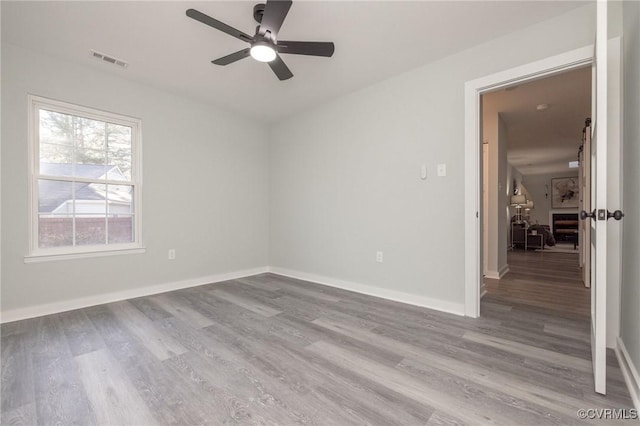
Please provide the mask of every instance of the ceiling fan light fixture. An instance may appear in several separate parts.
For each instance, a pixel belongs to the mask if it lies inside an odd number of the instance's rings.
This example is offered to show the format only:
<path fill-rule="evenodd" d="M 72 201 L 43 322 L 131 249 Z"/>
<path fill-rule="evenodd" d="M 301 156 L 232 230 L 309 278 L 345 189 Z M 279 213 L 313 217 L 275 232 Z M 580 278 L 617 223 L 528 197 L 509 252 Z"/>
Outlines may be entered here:
<path fill-rule="evenodd" d="M 273 61 L 276 57 L 276 52 L 272 46 L 266 42 L 260 41 L 255 43 L 251 46 L 250 53 L 251 57 L 258 61 L 263 62 L 269 62 Z"/>
<path fill-rule="evenodd" d="M 269 66 L 278 79 L 282 81 L 292 78 L 293 74 L 282 59 L 279 54 L 305 55 L 323 57 L 332 57 L 335 47 L 333 42 L 285 41 L 278 42 L 278 33 L 285 19 L 292 4 L 292 0 L 266 0 L 265 4 L 259 4 L 254 7 L 254 17 L 259 24 L 253 36 L 249 35 L 195 9 L 187 9 L 185 13 L 188 17 L 208 26 L 225 33 L 250 45 L 251 46 L 211 61 L 214 65 L 225 66 L 246 58 L 250 56 L 261 62 L 267 62 Z"/>

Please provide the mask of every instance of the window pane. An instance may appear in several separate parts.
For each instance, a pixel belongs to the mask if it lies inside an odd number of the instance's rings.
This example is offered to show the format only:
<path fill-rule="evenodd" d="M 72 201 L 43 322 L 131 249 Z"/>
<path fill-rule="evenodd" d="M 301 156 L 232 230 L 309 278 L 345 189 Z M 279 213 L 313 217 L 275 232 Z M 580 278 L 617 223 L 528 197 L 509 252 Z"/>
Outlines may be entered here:
<path fill-rule="evenodd" d="M 39 215 L 39 230 L 38 247 L 43 248 L 50 247 L 69 246 L 73 244 L 73 218 L 65 216 Z"/>
<path fill-rule="evenodd" d="M 96 216 L 80 215 L 76 215 L 75 225 L 76 245 L 92 245 L 105 244 L 106 238 L 106 219 L 104 215 L 100 217 Z"/>
<path fill-rule="evenodd" d="M 133 186 L 129 185 L 107 185 L 108 215 L 109 226 L 108 231 L 109 236 L 108 240 L 109 244 L 118 243 L 130 242 L 134 241 L 133 212 Z"/>
<path fill-rule="evenodd" d="M 106 162 L 105 152 L 103 150 L 99 150 L 91 148 L 76 147 L 74 151 L 74 156 L 72 160 L 77 165 L 97 165 L 104 166 Z M 91 176 L 83 176 L 81 170 L 78 170 L 74 176 L 87 177 L 93 177 Z M 100 171 L 104 174 L 106 171 L 103 167 Z"/>
<path fill-rule="evenodd" d="M 134 241 L 134 219 L 133 215 L 121 215 L 113 217 L 108 217 L 108 244 L 129 243 Z"/>
<path fill-rule="evenodd" d="M 40 173 L 55 176 L 71 176 L 92 179 L 131 180 L 132 150 L 132 131 L 131 127 L 40 109 Z"/>
<path fill-rule="evenodd" d="M 41 143 L 46 143 L 70 146 L 74 146 L 74 131 L 73 116 L 42 109 L 39 112 L 39 135 Z"/>
<path fill-rule="evenodd" d="M 132 202 L 133 198 L 133 185 L 115 185 L 111 184 L 106 186 L 106 191 L 107 189 L 106 197 L 108 201 L 108 212 L 109 216 L 115 216 L 125 214 L 133 214 L 133 208 Z"/>
<path fill-rule="evenodd" d="M 74 150 L 73 146 L 49 143 L 40 143 L 40 174 L 59 176 L 72 176 L 72 171 L 69 165 L 73 162 L 74 156 Z"/>
<path fill-rule="evenodd" d="M 68 246 L 73 244 L 73 212 L 74 208 L 73 199 L 73 186 L 70 182 L 51 180 L 44 180 L 40 179 L 38 183 L 39 190 L 38 211 L 39 225 L 38 247 L 49 247 Z"/>
<path fill-rule="evenodd" d="M 75 132 L 75 146 L 79 149 L 93 149 L 104 152 L 106 148 L 106 123 L 102 121 L 81 117 L 74 116 Z"/>
<path fill-rule="evenodd" d="M 106 193 L 106 185 L 92 183 L 74 182 L 75 194 L 75 245 L 93 245 L 106 243 L 106 214 L 107 210 Z"/>
<path fill-rule="evenodd" d="M 38 213 L 42 216 L 73 216 L 73 183 L 64 181 L 39 179 L 38 184 L 39 192 Z"/>
<path fill-rule="evenodd" d="M 50 159 L 43 159 L 41 154 L 40 171 L 40 175 L 72 177 L 91 179 L 107 179 L 109 174 L 109 167 L 103 164 L 83 164 L 82 161 L 91 161 L 91 159 L 81 158 L 79 162 L 68 162 L 70 163 L 51 161 L 47 161 Z M 70 154 L 72 158 L 78 158 L 78 150 L 74 150 L 74 153 Z"/>
<path fill-rule="evenodd" d="M 104 164 L 105 160 L 104 152 L 91 149 L 81 149 L 59 145 L 49 144 L 40 144 L 40 175 L 74 177 L 94 179 L 106 179 L 108 174 L 109 167 Z"/>
<path fill-rule="evenodd" d="M 56 144 L 66 146 L 73 146 L 79 149 L 94 149 L 104 153 L 106 148 L 105 137 L 107 123 L 97 120 L 41 109 L 40 112 L 40 143 Z"/>
<path fill-rule="evenodd" d="M 117 167 L 115 169 L 111 168 L 109 179 L 116 180 L 131 180 L 132 152 L 131 142 L 132 138 L 131 127 L 119 125 L 109 123 L 107 126 L 107 161 L 108 165 Z"/>
<path fill-rule="evenodd" d="M 122 243 L 127 243 L 134 240 L 133 223 L 133 186 L 129 185 L 107 185 L 107 203 L 109 227 L 109 244 Z"/>

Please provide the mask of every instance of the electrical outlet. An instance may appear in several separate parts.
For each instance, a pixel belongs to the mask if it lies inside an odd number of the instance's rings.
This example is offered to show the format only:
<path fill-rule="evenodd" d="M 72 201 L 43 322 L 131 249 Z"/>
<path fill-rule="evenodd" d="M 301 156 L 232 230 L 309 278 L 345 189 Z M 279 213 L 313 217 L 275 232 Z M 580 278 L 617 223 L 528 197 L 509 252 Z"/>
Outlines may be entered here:
<path fill-rule="evenodd" d="M 174 249 L 169 249 L 168 252 L 168 259 L 171 260 L 175 260 L 176 256 L 176 250 Z"/>
<path fill-rule="evenodd" d="M 376 251 L 376 262 L 381 263 L 383 262 L 383 253 L 382 251 L 378 251 L 377 253 Z"/>
<path fill-rule="evenodd" d="M 446 164 L 438 164 L 437 167 L 437 174 L 439 177 L 443 177 L 447 175 L 446 166 Z"/>

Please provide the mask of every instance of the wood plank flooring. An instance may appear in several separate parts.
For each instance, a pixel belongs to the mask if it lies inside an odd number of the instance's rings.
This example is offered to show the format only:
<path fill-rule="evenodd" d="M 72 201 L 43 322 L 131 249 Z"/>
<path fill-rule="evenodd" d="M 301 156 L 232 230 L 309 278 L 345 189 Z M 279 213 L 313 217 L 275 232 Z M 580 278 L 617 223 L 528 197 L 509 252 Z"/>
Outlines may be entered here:
<path fill-rule="evenodd" d="M 608 397 L 593 393 L 588 338 L 588 323 L 579 304 L 566 309 L 537 302 L 527 303 L 525 296 L 542 292 L 526 288 L 525 281 L 541 283 L 534 275 L 547 275 L 549 264 L 556 262 L 560 270 L 568 270 L 561 259 L 545 253 L 540 268 L 530 265 L 529 259 L 511 255 L 513 288 L 503 283 L 488 283 L 489 293 L 482 301 L 482 318 L 476 320 L 406 305 L 274 275 L 267 274 L 99 306 L 2 325 L 1 424 L 76 424 L 80 425 L 223 424 L 413 425 L 502 424 L 507 425 L 588 424 L 575 416 L 578 408 L 631 408 L 631 403 L 614 358 L 610 360 Z M 573 293 L 569 277 L 549 276 L 548 283 L 566 296 Z"/>
<path fill-rule="evenodd" d="M 549 253 L 530 251 L 513 251 L 508 253 L 508 263 L 510 272 L 500 280 L 485 279 L 485 284 L 487 291 L 491 297 L 486 301 L 493 300 L 497 296 L 502 303 L 522 305 L 539 308 L 555 315 L 570 315 L 588 320 L 590 313 L 590 290 L 584 286 L 578 261 L 578 254 L 566 253 Z"/>

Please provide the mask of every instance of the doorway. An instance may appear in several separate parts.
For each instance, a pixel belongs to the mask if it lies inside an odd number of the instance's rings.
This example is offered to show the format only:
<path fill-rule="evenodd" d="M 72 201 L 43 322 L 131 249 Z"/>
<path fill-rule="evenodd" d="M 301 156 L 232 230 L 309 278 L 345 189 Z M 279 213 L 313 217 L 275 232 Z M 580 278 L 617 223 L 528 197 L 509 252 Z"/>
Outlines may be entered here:
<path fill-rule="evenodd" d="M 483 206 L 482 199 L 482 173 L 480 141 L 485 141 L 479 134 L 482 108 L 482 95 L 517 85 L 523 84 L 591 65 L 593 54 L 593 48 L 589 46 L 525 65 L 469 82 L 465 86 L 465 168 L 468 172 L 465 177 L 465 239 L 465 257 L 466 261 L 465 276 L 465 315 L 477 318 L 480 314 L 480 301 L 482 269 L 482 239 L 480 233 L 480 226 Z M 502 220 L 506 222 L 506 205 Z M 500 241 L 506 246 L 506 237 Z M 503 196 L 506 200 L 506 191 Z"/>
<path fill-rule="evenodd" d="M 581 280 L 579 248 L 580 171 L 579 154 L 583 141 L 583 124 L 591 112 L 591 67 L 584 66 L 523 83 L 518 83 L 482 94 L 483 200 L 483 256 L 485 289 L 492 296 L 499 295 L 543 308 L 582 312 L 586 318 L 589 314 L 589 294 Z"/>
<path fill-rule="evenodd" d="M 465 217 L 465 315 L 476 318 L 480 315 L 480 295 L 482 276 L 482 240 L 480 232 L 482 216 L 480 143 L 481 139 L 482 95 L 511 86 L 580 68 L 591 63 L 597 71 L 594 75 L 594 116 L 591 163 L 592 170 L 591 207 L 597 210 L 579 212 L 582 220 L 591 217 L 591 296 L 590 337 L 595 389 L 598 393 L 606 393 L 606 348 L 616 348 L 616 340 L 619 335 L 621 233 L 619 222 L 608 227 L 607 220 L 613 216 L 618 222 L 621 218 L 607 212 L 607 206 L 621 206 L 621 164 L 620 135 L 621 82 L 620 74 L 621 52 L 619 37 L 607 38 L 606 22 L 607 3 L 599 3 L 597 17 L 597 57 L 605 59 L 596 61 L 593 46 L 589 46 L 475 80 L 467 82 L 465 86 L 465 167 L 468 172 L 465 176 L 465 206 L 467 213 Z"/>

